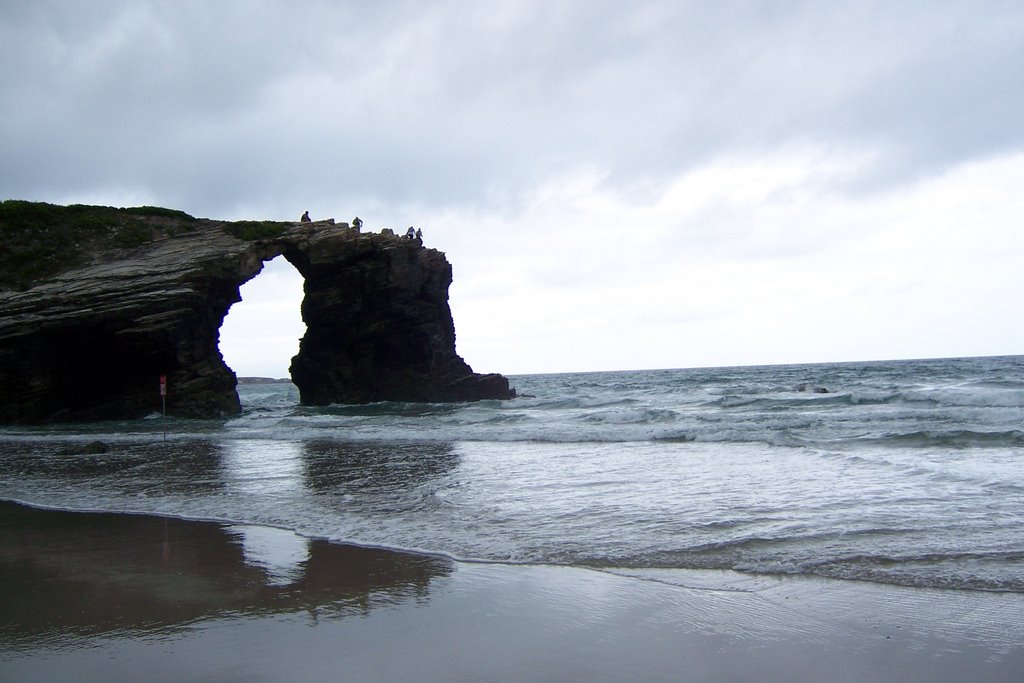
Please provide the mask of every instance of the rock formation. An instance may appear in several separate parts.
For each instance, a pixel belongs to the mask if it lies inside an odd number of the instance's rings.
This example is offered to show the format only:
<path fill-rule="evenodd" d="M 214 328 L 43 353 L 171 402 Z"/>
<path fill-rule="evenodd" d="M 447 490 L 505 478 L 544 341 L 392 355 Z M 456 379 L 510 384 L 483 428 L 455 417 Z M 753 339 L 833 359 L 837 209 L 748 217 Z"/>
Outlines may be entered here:
<path fill-rule="evenodd" d="M 98 207 L 58 207 L 6 201 L 0 211 L 0 237 L 12 245 L 0 260 L 0 334 L 0 423 L 139 417 L 160 409 L 159 377 L 167 376 L 167 413 L 182 417 L 218 417 L 240 412 L 235 375 L 224 363 L 218 348 L 219 329 L 230 306 L 240 300 L 239 287 L 260 272 L 264 262 L 282 254 L 306 278 L 302 314 L 308 328 L 290 368 L 303 404 L 358 403 L 389 400 L 441 402 L 512 398 L 515 394 L 502 375 L 478 375 L 455 353 L 455 332 L 447 297 L 453 272 L 443 253 L 389 233 L 368 234 L 333 220 L 309 223 L 229 222 L 195 219 L 179 212 L 149 208 L 121 210 Z M 56 221 L 67 230 L 49 229 Z"/>

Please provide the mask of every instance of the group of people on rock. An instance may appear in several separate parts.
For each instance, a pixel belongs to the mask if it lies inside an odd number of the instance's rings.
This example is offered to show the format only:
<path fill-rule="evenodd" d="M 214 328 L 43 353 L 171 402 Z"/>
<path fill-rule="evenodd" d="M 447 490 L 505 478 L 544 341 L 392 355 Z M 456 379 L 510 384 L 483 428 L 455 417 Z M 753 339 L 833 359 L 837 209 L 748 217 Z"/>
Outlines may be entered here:
<path fill-rule="evenodd" d="M 405 238 L 412 240 L 414 239 L 422 241 L 423 235 L 422 231 L 411 226 L 410 226 L 405 234 Z M 363 221 L 357 215 L 352 222 L 352 227 L 358 231 L 362 229 Z M 307 223 L 312 222 L 308 210 L 301 215 L 300 222 Z"/>

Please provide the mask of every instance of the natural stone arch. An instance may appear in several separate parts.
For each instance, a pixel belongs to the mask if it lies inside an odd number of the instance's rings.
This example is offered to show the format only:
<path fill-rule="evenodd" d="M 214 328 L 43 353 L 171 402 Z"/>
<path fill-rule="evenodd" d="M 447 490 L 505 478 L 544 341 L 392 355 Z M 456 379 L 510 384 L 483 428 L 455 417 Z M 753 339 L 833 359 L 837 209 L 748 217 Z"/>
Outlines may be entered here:
<path fill-rule="evenodd" d="M 218 332 L 230 306 L 240 300 L 239 287 L 260 272 L 264 263 L 282 254 L 305 278 L 302 312 L 307 329 L 290 369 L 303 403 L 312 405 L 378 401 L 462 401 L 515 396 L 501 375 L 477 375 L 455 352 L 455 333 L 447 298 L 452 272 L 444 254 L 388 232 L 369 235 L 342 223 L 227 223 L 214 221 L 165 219 L 151 226 L 153 239 L 130 249 L 116 249 L 97 255 L 91 262 L 63 271 L 22 291 L 0 292 L 0 422 L 139 417 L 159 408 L 158 376 L 168 376 L 168 412 L 183 417 L 229 416 L 240 412 L 235 375 L 224 363 L 218 347 Z"/>

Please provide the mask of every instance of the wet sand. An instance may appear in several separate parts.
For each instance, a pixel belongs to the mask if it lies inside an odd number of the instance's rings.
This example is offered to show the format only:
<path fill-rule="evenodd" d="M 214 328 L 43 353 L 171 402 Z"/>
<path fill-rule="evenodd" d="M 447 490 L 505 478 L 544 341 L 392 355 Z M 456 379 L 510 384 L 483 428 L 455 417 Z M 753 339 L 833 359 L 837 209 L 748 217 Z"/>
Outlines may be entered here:
<path fill-rule="evenodd" d="M 727 572 L 645 571 L 638 576 L 566 567 L 457 563 L 443 558 L 311 541 L 281 530 L 130 515 L 62 513 L 0 503 L 0 680 L 7 681 L 767 681 L 1024 681 L 1024 595 L 916 589 L 796 577 L 755 577 Z"/>

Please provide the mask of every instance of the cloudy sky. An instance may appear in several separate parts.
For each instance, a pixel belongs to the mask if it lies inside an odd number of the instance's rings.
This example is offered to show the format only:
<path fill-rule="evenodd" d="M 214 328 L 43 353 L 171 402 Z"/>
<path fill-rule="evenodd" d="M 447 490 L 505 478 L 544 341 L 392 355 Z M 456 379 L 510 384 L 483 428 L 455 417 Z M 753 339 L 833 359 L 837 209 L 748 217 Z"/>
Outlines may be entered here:
<path fill-rule="evenodd" d="M 208 218 L 294 220 L 307 208 L 314 218 L 365 219 L 364 229 L 422 227 L 427 245 L 445 252 L 455 268 L 451 300 L 460 354 L 479 372 L 519 373 L 859 360 L 1024 353 L 1024 3 L 980 0 L 883 2 L 508 0 L 252 2 L 0 0 L 0 197 L 63 203 L 166 206 Z M 302 281 L 289 265 L 275 261 L 245 288 L 222 331 L 222 352 L 238 374 L 284 376 L 303 329 L 297 313 Z"/>

